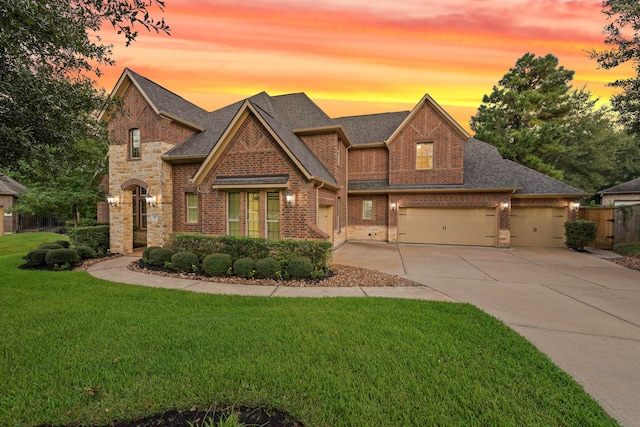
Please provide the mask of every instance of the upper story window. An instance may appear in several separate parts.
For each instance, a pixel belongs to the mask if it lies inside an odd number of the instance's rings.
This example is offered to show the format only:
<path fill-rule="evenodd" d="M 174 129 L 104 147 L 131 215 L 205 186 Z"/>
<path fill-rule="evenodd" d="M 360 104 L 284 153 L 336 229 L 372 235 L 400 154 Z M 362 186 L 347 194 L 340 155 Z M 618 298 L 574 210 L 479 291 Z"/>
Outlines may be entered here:
<path fill-rule="evenodd" d="M 131 129 L 129 133 L 130 158 L 141 158 L 140 141 L 140 129 Z"/>
<path fill-rule="evenodd" d="M 433 169 L 433 142 L 425 142 L 417 144 L 416 155 L 416 169 Z"/>

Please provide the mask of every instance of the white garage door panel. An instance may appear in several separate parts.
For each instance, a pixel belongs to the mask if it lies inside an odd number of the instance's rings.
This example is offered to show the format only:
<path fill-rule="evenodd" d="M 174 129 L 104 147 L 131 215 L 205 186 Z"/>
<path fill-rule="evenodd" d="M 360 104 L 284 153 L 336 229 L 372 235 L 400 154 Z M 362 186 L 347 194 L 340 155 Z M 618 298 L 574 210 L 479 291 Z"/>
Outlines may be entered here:
<path fill-rule="evenodd" d="M 563 247 L 565 243 L 564 228 L 564 224 L 566 221 L 566 208 L 547 208 L 525 207 L 513 207 L 511 213 L 510 227 L 511 229 L 511 246 L 548 247 Z"/>
<path fill-rule="evenodd" d="M 398 220 L 398 241 L 406 243 L 418 243 L 464 245 L 495 246 L 496 239 L 497 221 L 496 210 L 492 208 L 477 208 L 471 209 L 461 208 L 457 209 L 445 208 L 400 208 Z"/>

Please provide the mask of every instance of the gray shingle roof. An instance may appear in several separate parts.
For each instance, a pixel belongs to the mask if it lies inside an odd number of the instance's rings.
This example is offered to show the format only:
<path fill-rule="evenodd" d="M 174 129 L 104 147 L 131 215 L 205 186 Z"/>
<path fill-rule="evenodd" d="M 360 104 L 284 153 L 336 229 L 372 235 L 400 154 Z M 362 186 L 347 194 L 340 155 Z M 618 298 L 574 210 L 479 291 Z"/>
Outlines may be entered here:
<path fill-rule="evenodd" d="M 275 96 L 270 98 L 272 104 L 274 109 L 282 121 L 287 124 L 293 130 L 314 128 L 334 125 L 333 120 L 304 93 L 296 93 L 285 95 Z"/>
<path fill-rule="evenodd" d="M 612 194 L 633 193 L 640 193 L 640 178 L 632 180 L 603 190 L 597 194 Z"/>
<path fill-rule="evenodd" d="M 362 181 L 349 181 L 349 191 L 370 191 L 435 190 L 449 191 L 454 190 L 476 190 L 481 189 L 511 191 L 515 190 L 515 194 L 524 195 L 574 195 L 578 197 L 585 195 L 585 193 L 569 185 L 511 161 L 502 158 L 496 147 L 473 138 L 466 142 L 464 157 L 464 184 L 440 185 L 389 185 L 388 180 Z"/>
<path fill-rule="evenodd" d="M 0 175 L 0 195 L 16 195 L 23 194 L 27 192 L 27 188 L 18 182 L 11 178 L 5 175 Z"/>
<path fill-rule="evenodd" d="M 402 123 L 410 113 L 409 111 L 376 114 L 344 117 L 333 119 L 333 123 L 342 126 L 353 145 L 358 145 L 374 143 L 384 143 Z"/>

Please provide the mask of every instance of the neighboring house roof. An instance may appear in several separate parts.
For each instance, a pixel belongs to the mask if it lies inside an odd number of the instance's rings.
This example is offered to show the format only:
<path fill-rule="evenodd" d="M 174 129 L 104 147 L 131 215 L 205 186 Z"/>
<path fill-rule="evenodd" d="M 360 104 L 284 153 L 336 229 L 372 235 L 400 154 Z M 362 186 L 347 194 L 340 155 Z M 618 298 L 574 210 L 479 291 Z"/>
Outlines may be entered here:
<path fill-rule="evenodd" d="M 5 175 L 0 175 L 0 195 L 16 195 L 23 194 L 27 192 L 27 188 L 18 182 L 11 178 Z"/>
<path fill-rule="evenodd" d="M 640 193 L 640 178 L 638 178 L 609 188 L 599 191 L 598 194 L 621 194 Z"/>
<path fill-rule="evenodd" d="M 471 138 L 465 143 L 464 158 L 464 180 L 463 184 L 437 185 L 389 185 L 388 180 L 364 181 L 349 181 L 349 192 L 426 191 L 440 192 L 445 191 L 506 191 L 513 192 L 517 195 L 541 196 L 548 195 L 563 195 L 579 197 L 587 195 L 580 190 L 521 165 L 502 158 L 496 147 L 476 139 Z"/>
<path fill-rule="evenodd" d="M 386 113 L 343 117 L 332 120 L 343 127 L 346 133 L 350 136 L 351 142 L 354 146 L 370 144 L 378 144 L 385 143 L 394 132 L 404 121 L 409 115 L 411 111 L 404 111 L 400 112 Z"/>

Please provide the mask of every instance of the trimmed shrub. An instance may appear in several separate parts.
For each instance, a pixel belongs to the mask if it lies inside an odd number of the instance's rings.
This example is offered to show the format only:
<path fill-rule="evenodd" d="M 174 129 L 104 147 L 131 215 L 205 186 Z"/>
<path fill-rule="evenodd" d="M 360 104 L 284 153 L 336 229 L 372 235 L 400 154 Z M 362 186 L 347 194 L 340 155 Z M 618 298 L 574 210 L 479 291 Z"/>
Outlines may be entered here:
<path fill-rule="evenodd" d="M 253 275 L 255 267 L 255 262 L 252 258 L 244 257 L 245 258 L 240 258 L 235 261 L 233 265 L 233 269 L 235 274 L 241 277 L 251 278 Z"/>
<path fill-rule="evenodd" d="M 95 258 L 96 255 L 94 250 L 91 248 L 87 246 L 76 246 L 75 250 L 80 258 L 81 259 L 88 259 Z"/>
<path fill-rule="evenodd" d="M 189 272 L 193 272 L 197 271 L 199 262 L 198 257 L 194 253 L 188 252 L 179 252 L 171 255 L 171 268 L 178 271 Z"/>
<path fill-rule="evenodd" d="M 226 275 L 229 270 L 232 266 L 232 259 L 231 255 L 222 253 L 217 253 L 210 255 L 206 256 L 203 260 L 202 265 L 203 270 L 208 274 L 212 276 L 222 276 Z"/>
<path fill-rule="evenodd" d="M 300 279 L 309 278 L 313 270 L 313 266 L 311 262 L 308 258 L 300 257 L 291 259 L 289 263 L 288 268 L 288 272 L 291 278 Z"/>
<path fill-rule="evenodd" d="M 72 249 L 60 248 L 62 249 L 53 249 L 48 251 L 45 257 L 45 262 L 49 268 L 62 268 L 65 266 L 70 266 L 79 260 L 79 257 L 76 251 Z"/>
<path fill-rule="evenodd" d="M 70 242 L 66 240 L 59 240 L 54 243 L 60 244 L 59 245 L 63 248 L 69 248 L 70 246 Z"/>
<path fill-rule="evenodd" d="M 50 249 L 36 249 L 27 253 L 25 257 L 27 262 L 25 267 L 40 267 L 46 265 L 46 256 Z"/>
<path fill-rule="evenodd" d="M 68 229 L 68 234 L 75 246 L 87 246 L 93 249 L 97 254 L 103 254 L 108 252 L 110 243 L 109 240 L 109 225 L 96 225 L 98 226 L 77 227 Z"/>
<path fill-rule="evenodd" d="M 173 250 L 166 248 L 158 248 L 151 251 L 149 254 L 148 264 L 155 266 L 163 267 L 167 262 L 171 262 L 171 258 L 175 252 Z"/>
<path fill-rule="evenodd" d="M 60 244 L 51 242 L 47 243 L 41 243 L 38 247 L 38 249 L 46 249 L 50 250 L 57 249 L 61 249 L 63 248 Z"/>
<path fill-rule="evenodd" d="M 583 252 L 586 245 L 596 239 L 597 233 L 596 223 L 594 221 L 580 220 L 575 221 L 569 221 L 564 224 L 565 230 L 567 247 Z"/>
<path fill-rule="evenodd" d="M 144 263 L 148 263 L 149 258 L 149 254 L 154 250 L 156 249 L 160 249 L 160 247 L 158 246 L 150 246 L 145 249 L 142 254 L 142 260 Z"/>
<path fill-rule="evenodd" d="M 280 265 L 276 259 L 271 257 L 267 257 L 257 261 L 255 267 L 256 277 L 261 278 L 270 278 L 268 279 L 276 278 L 276 274 L 280 269 Z"/>

